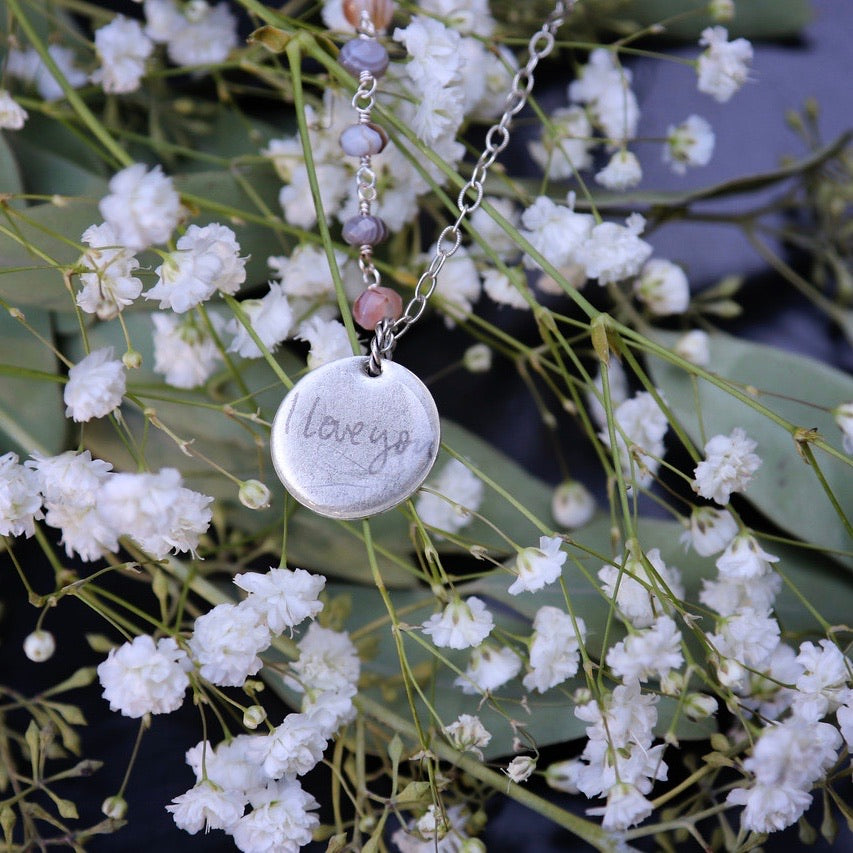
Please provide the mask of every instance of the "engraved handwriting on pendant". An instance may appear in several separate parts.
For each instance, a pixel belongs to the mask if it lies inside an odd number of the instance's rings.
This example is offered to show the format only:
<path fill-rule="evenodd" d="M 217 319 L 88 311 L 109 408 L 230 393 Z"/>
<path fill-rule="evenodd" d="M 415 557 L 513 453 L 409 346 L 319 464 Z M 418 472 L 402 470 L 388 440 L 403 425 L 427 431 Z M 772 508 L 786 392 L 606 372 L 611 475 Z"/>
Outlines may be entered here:
<path fill-rule="evenodd" d="M 381 376 L 368 376 L 364 357 L 353 357 L 330 363 L 306 375 L 286 396 L 273 423 L 271 449 L 274 465 L 281 480 L 295 498 L 318 513 L 335 518 L 361 518 L 381 512 L 404 501 L 423 483 L 437 455 L 439 440 L 439 421 L 433 400 L 420 380 L 405 368 L 392 362 L 384 362 Z"/>

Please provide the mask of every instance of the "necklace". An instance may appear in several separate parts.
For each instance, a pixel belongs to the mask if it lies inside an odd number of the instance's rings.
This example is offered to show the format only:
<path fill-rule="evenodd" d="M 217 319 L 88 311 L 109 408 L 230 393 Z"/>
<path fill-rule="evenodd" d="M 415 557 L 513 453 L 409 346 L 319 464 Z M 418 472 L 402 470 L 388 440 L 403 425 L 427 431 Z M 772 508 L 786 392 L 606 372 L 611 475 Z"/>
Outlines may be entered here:
<path fill-rule="evenodd" d="M 273 466 L 286 489 L 297 501 L 325 517 L 355 519 L 376 515 L 405 501 L 423 484 L 437 457 L 440 441 L 440 423 L 436 405 L 426 386 L 409 370 L 391 360 L 396 343 L 423 314 L 444 265 L 462 243 L 462 222 L 481 205 L 488 170 L 509 142 L 511 121 L 524 107 L 534 84 L 533 69 L 553 50 L 556 32 L 574 1 L 558 0 L 540 29 L 530 38 L 528 62 L 515 73 L 500 119 L 486 133 L 484 149 L 457 198 L 458 217 L 440 233 L 434 253 L 405 308 L 397 292 L 381 285 L 381 277 L 373 262 L 373 247 L 388 235 L 384 222 L 370 212 L 377 188 L 370 158 L 384 149 L 388 137 L 371 119 L 378 78 L 385 72 L 390 57 L 375 33 L 390 22 L 394 8 L 390 0 L 346 0 L 344 10 L 358 34 L 342 47 L 339 61 L 359 82 L 352 101 L 358 121 L 340 136 L 344 152 L 360 159 L 356 177 L 360 212 L 343 225 L 343 240 L 359 248 L 359 263 L 366 288 L 354 303 L 353 318 L 372 334 L 369 355 L 338 359 L 312 371 L 296 383 L 283 400 L 273 421 L 270 444 Z"/>

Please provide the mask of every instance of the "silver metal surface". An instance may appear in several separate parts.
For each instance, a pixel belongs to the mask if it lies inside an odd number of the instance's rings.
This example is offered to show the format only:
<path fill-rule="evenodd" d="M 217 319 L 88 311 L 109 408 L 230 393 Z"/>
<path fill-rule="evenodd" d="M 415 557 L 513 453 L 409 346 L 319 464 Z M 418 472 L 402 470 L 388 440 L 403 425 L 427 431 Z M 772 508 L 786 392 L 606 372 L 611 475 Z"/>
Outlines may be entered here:
<path fill-rule="evenodd" d="M 438 412 L 429 391 L 416 376 L 403 366 L 383 359 L 381 374 L 372 377 L 367 371 L 368 357 L 357 356 L 334 361 L 309 373 L 292 388 L 280 405 L 271 429 L 271 456 L 278 476 L 294 498 L 321 515 L 341 519 L 363 518 L 388 510 L 412 495 L 427 477 L 435 461 L 441 439 Z"/>

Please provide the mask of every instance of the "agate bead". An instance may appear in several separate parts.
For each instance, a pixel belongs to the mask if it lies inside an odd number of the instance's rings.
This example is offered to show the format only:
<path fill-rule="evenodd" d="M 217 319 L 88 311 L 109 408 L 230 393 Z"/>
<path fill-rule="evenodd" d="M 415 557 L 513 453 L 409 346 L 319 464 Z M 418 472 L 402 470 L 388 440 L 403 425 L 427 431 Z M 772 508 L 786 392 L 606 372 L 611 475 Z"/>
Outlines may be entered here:
<path fill-rule="evenodd" d="M 368 288 L 362 292 L 356 300 L 353 307 L 353 318 L 364 330 L 373 331 L 380 322 L 385 319 L 396 320 L 402 315 L 403 306 L 401 296 L 393 289 L 382 286 Z"/>
<path fill-rule="evenodd" d="M 344 0 L 343 11 L 348 22 L 354 27 L 360 26 L 362 11 L 366 11 L 374 26 L 378 29 L 385 29 L 392 19 L 394 8 L 392 0 Z"/>
<path fill-rule="evenodd" d="M 367 71 L 377 78 L 383 75 L 389 65 L 389 55 L 384 46 L 374 39 L 355 38 L 342 45 L 339 56 L 339 63 L 353 76 L 358 78 L 362 71 Z"/>
<path fill-rule="evenodd" d="M 368 214 L 363 214 L 352 217 L 345 222 L 342 229 L 342 239 L 351 246 L 375 245 L 384 241 L 388 234 L 387 227 L 382 219 L 376 216 Z"/>
<path fill-rule="evenodd" d="M 378 126 L 372 123 L 351 125 L 342 132 L 339 140 L 341 147 L 346 154 L 355 157 L 361 157 L 379 154 L 386 146 L 388 139 L 384 131 Z"/>

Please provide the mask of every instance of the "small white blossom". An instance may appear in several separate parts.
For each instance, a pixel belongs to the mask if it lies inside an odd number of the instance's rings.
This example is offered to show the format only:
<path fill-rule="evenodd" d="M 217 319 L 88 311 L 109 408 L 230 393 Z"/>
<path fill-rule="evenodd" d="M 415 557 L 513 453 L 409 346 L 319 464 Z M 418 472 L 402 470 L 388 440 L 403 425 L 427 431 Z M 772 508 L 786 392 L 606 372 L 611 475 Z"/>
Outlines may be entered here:
<path fill-rule="evenodd" d="M 583 619 L 579 617 L 573 621 L 571 616 L 555 607 L 543 606 L 536 613 L 533 624 L 534 632 L 531 639 L 529 658 L 530 669 L 523 679 L 524 687 L 529 691 L 535 690 L 542 693 L 577 674 L 580 658 L 579 653 L 580 645 L 586 638 L 586 627 Z"/>
<path fill-rule="evenodd" d="M 739 533 L 729 544 L 715 563 L 721 579 L 745 582 L 757 579 L 772 572 L 771 563 L 779 562 L 779 557 L 765 552 L 754 537 L 747 533 Z"/>
<path fill-rule="evenodd" d="M 481 749 L 487 746 L 491 740 L 492 735 L 483 725 L 479 717 L 467 714 L 461 714 L 454 722 L 444 728 L 444 732 L 454 747 L 461 751 L 469 751 L 475 754 L 482 761 L 483 755 Z"/>
<path fill-rule="evenodd" d="M 577 253 L 592 232 L 595 220 L 591 214 L 576 213 L 572 206 L 558 205 L 546 196 L 540 196 L 523 212 L 521 220 L 525 230 L 520 231 L 522 235 L 553 267 L 562 268 L 573 262 L 578 262 Z M 529 256 L 525 255 L 524 263 L 527 268 L 538 268 L 538 264 Z"/>
<path fill-rule="evenodd" d="M 588 237 L 576 250 L 576 260 L 585 267 L 588 278 L 597 279 L 600 286 L 636 275 L 652 253 L 652 247 L 639 237 L 645 226 L 645 220 L 641 215 L 634 213 L 627 218 L 625 227 L 612 222 L 603 222 L 593 227 Z"/>
<path fill-rule="evenodd" d="M 851 669 L 850 662 L 836 645 L 825 638 L 817 645 L 807 641 L 801 644 L 796 661 L 804 670 L 795 683 L 796 692 L 793 698 L 792 707 L 794 714 L 805 721 L 816 721 L 833 712 L 853 695 Z"/>
<path fill-rule="evenodd" d="M 20 463 L 17 454 L 9 452 L 0 457 L 0 536 L 13 536 L 24 535 L 31 538 L 35 531 L 34 521 L 41 518 L 42 497 L 39 493 L 39 479 L 35 473 Z"/>
<path fill-rule="evenodd" d="M 495 19 L 491 16 L 488 0 L 423 0 L 418 4 L 422 9 L 439 17 L 447 19 L 448 25 L 463 34 L 473 34 L 486 37 L 492 34 L 496 26 Z"/>
<path fill-rule="evenodd" d="M 490 370 L 492 363 L 492 351 L 487 344 L 480 343 L 469 346 L 463 355 L 463 363 L 466 369 L 472 373 L 484 373 Z"/>
<path fill-rule="evenodd" d="M 541 140 L 528 142 L 529 155 L 551 180 L 562 180 L 574 177 L 576 173 L 591 167 L 593 162 L 591 149 L 594 144 L 593 131 L 586 110 L 578 106 L 558 108 L 551 112 L 546 123 L 543 127 Z"/>
<path fill-rule="evenodd" d="M 106 320 L 114 318 L 124 308 L 133 303 L 142 291 L 142 282 L 132 274 L 139 268 L 139 262 L 132 253 L 120 245 L 113 229 L 108 223 L 90 226 L 83 234 L 80 240 L 91 247 L 79 258 L 78 265 L 87 270 L 79 275 L 82 287 L 76 298 L 77 305 L 85 312 L 97 314 L 99 319 Z"/>
<path fill-rule="evenodd" d="M 744 430 L 736 427 L 729 435 L 715 435 L 706 444 L 704 448 L 705 460 L 699 463 L 694 472 L 693 490 L 700 495 L 724 506 L 728 504 L 731 493 L 744 490 L 761 464 L 761 459 L 754 452 L 757 443 L 748 438 Z"/>
<path fill-rule="evenodd" d="M 712 157 L 715 143 L 715 135 L 711 126 L 705 119 L 697 115 L 691 115 L 679 125 L 670 125 L 667 130 L 666 142 L 663 149 L 663 161 L 668 164 L 676 174 L 685 174 L 688 166 L 706 166 Z"/>
<path fill-rule="evenodd" d="M 5 72 L 36 87 L 41 97 L 47 101 L 55 101 L 64 97 L 64 92 L 58 81 L 44 63 L 35 48 L 29 47 L 24 50 L 12 48 L 7 52 Z M 87 74 L 76 65 L 76 55 L 72 49 L 58 44 L 50 44 L 47 49 L 50 56 L 69 85 L 75 89 L 85 85 L 88 79 Z"/>
<path fill-rule="evenodd" d="M 98 497 L 98 510 L 107 526 L 121 534 L 131 536 L 143 549 L 157 559 L 163 558 L 172 550 L 194 552 L 200 537 L 208 528 L 212 515 L 209 505 L 212 498 L 182 487 L 182 477 L 176 469 L 166 468 L 157 473 L 114 473 L 104 484 Z"/>
<path fill-rule="evenodd" d="M 95 47 L 101 65 L 91 76 L 92 82 L 102 84 L 105 93 L 120 94 L 136 91 L 145 72 L 145 64 L 154 49 L 153 43 L 144 32 L 138 21 L 118 15 L 109 23 L 95 31 Z"/>
<path fill-rule="evenodd" d="M 710 95 L 719 102 L 726 102 L 737 92 L 746 81 L 753 56 L 753 49 L 749 41 L 743 38 L 728 42 L 728 31 L 721 26 L 709 27 L 702 31 L 699 44 L 707 49 L 699 56 L 697 67 L 699 91 Z"/>
<path fill-rule="evenodd" d="M 120 406 L 126 389 L 126 378 L 122 361 L 113 359 L 114 351 L 112 347 L 106 347 L 93 351 L 70 369 L 63 395 L 66 406 L 65 415 L 77 422 L 84 422 L 107 415 Z"/>
<path fill-rule="evenodd" d="M 750 608 L 759 612 L 766 612 L 770 610 L 782 586 L 782 579 L 776 572 L 769 572 L 765 575 L 745 580 L 737 580 L 729 578 L 721 578 L 717 580 L 703 580 L 699 598 L 701 602 L 722 616 L 730 616 L 742 608 Z"/>
<path fill-rule="evenodd" d="M 687 278 L 681 267 L 665 259 L 651 259 L 644 265 L 640 274 L 634 283 L 634 291 L 638 299 L 645 304 L 651 313 L 657 316 L 680 314 L 687 310 L 690 300 L 690 290 Z"/>
<path fill-rule="evenodd" d="M 517 595 L 524 591 L 532 592 L 538 590 L 560 578 L 561 568 L 567 558 L 567 554 L 560 549 L 564 541 L 559 537 L 549 537 L 541 536 L 539 542 L 539 547 L 530 547 L 522 549 L 517 556 L 515 564 L 516 579 L 508 589 L 509 594 Z"/>
<path fill-rule="evenodd" d="M 104 219 L 112 228 L 118 245 L 123 246 L 132 251 L 139 251 L 153 245 L 167 242 L 178 223 L 182 212 L 179 195 L 174 189 L 171 178 L 163 174 L 159 165 L 148 171 L 144 164 L 134 164 L 115 174 L 109 182 L 110 194 L 99 201 L 99 210 Z"/>
<path fill-rule="evenodd" d="M 640 791 L 633 783 L 619 782 L 608 789 L 606 807 L 587 809 L 587 814 L 594 816 L 603 814 L 602 827 L 611 832 L 620 831 L 639 823 L 651 814 L 654 809 L 653 805 Z"/>
<path fill-rule="evenodd" d="M 354 355 L 346 328 L 339 320 L 328 320 L 316 315 L 301 324 L 295 338 L 309 342 L 310 350 L 307 357 L 307 367 L 311 370 L 336 360 Z"/>
<path fill-rule="evenodd" d="M 262 482 L 256 479 L 249 479 L 242 483 L 238 491 L 238 498 L 241 504 L 252 510 L 260 510 L 269 507 L 271 500 L 271 492 L 268 486 Z"/>
<path fill-rule="evenodd" d="M 41 628 L 30 633 L 25 639 L 23 645 L 24 652 L 27 658 L 34 662 L 42 662 L 52 657 L 56 648 L 56 643 L 53 634 Z"/>
<path fill-rule="evenodd" d="M 738 532 L 738 524 L 730 512 L 710 507 L 694 507 L 689 520 L 689 526 L 680 537 L 687 551 L 691 545 L 700 556 L 710 556 L 721 551 L 726 548 Z"/>
<path fill-rule="evenodd" d="M 251 793 L 250 800 L 253 809 L 239 820 L 232 830 L 234 841 L 239 850 L 249 853 L 260 851 L 284 851 L 295 853 L 299 847 L 312 842 L 312 830 L 319 824 L 319 817 L 312 811 L 320 806 L 311 795 L 304 791 L 296 779 L 283 779 L 270 784 L 264 789 Z"/>
<path fill-rule="evenodd" d="M 569 85 L 568 92 L 570 101 L 587 104 L 594 121 L 610 142 L 617 143 L 633 138 L 636 134 L 639 112 L 637 100 L 630 86 L 632 77 L 631 72 L 618 63 L 615 52 L 602 48 L 597 48 L 590 53 L 588 63 L 579 69 L 579 77 Z"/>
<path fill-rule="evenodd" d="M 266 776 L 271 779 L 303 775 L 315 767 L 322 757 L 327 741 L 310 714 L 289 713 L 281 725 L 276 728 L 267 736 L 255 738 L 250 742 L 249 755 L 261 765 Z"/>
<path fill-rule="evenodd" d="M 664 615 L 657 618 L 648 629 L 628 635 L 625 639 L 610 648 L 606 657 L 607 664 L 616 676 L 627 682 L 634 679 L 644 682 L 654 675 L 665 678 L 671 670 L 678 670 L 682 665 L 684 660 L 681 650 L 681 636 L 672 617 Z"/>
<path fill-rule="evenodd" d="M 427 485 L 438 494 L 422 491 L 416 502 L 416 511 L 424 525 L 453 534 L 473 521 L 472 513 L 479 509 L 484 493 L 484 484 L 460 460 L 450 459 L 441 470 Z"/>
<path fill-rule="evenodd" d="M 165 807 L 171 813 L 177 827 L 191 834 L 195 834 L 201 830 L 219 829 L 230 830 L 244 814 L 245 800 L 241 793 L 230 790 L 224 790 L 209 780 L 203 780 L 183 794 L 173 798 L 172 804 Z"/>
<path fill-rule="evenodd" d="M 508 776 L 510 780 L 518 784 L 527 780 L 532 774 L 536 767 L 536 763 L 535 759 L 529 756 L 516 756 L 503 771 Z"/>
<path fill-rule="evenodd" d="M 164 376 L 166 382 L 175 388 L 194 388 L 204 384 L 214 372 L 222 360 L 221 352 L 206 326 L 193 313 L 181 318 L 172 313 L 152 312 L 151 317 L 153 325 L 154 371 Z M 224 332 L 225 322 L 219 314 L 211 312 L 208 316 L 217 334 Z"/>
<path fill-rule="evenodd" d="M 483 289 L 494 302 L 521 310 L 530 310 L 531 306 L 525 297 L 523 291 L 516 286 L 504 273 L 496 269 L 488 269 L 483 271 Z"/>
<path fill-rule="evenodd" d="M 270 352 L 274 352 L 287 337 L 293 324 L 293 312 L 281 284 L 270 283 L 267 295 L 260 299 L 244 300 L 240 305 L 251 327 L 259 339 Z M 236 317 L 226 324 L 226 330 L 235 336 L 228 348 L 228 352 L 235 352 L 245 358 L 260 358 L 263 354 L 245 327 Z"/>
<path fill-rule="evenodd" d="M 449 602 L 441 612 L 434 614 L 422 624 L 422 628 L 425 634 L 429 635 L 436 646 L 460 649 L 479 646 L 490 633 L 495 624 L 492 615 L 481 600 L 474 595 L 464 600 L 455 598 Z"/>
<path fill-rule="evenodd" d="M 777 621 L 767 613 L 744 607 L 727 617 L 722 618 L 717 627 L 718 633 L 707 635 L 710 643 L 716 650 L 721 659 L 727 659 L 744 668 L 761 670 L 769 663 L 769 659 L 779 642 L 780 629 Z M 744 672 L 736 673 L 736 667 L 728 673 L 728 685 L 737 690 L 744 689 L 748 673 Z"/>
<path fill-rule="evenodd" d="M 660 460 L 665 452 L 664 438 L 669 425 L 666 416 L 653 395 L 649 392 L 642 391 L 617 406 L 614 411 L 615 430 L 618 450 L 623 471 L 626 477 L 637 482 L 642 487 L 649 486 L 660 465 Z M 610 430 L 604 429 L 598 434 L 603 442 L 610 448 Z"/>
<path fill-rule="evenodd" d="M 9 92 L 4 89 L 0 89 L 0 129 L 19 130 L 23 127 L 28 117 L 27 111 L 16 102 Z"/>
<path fill-rule="evenodd" d="M 593 518 L 596 508 L 596 502 L 594 497 L 580 481 L 568 480 L 558 485 L 552 495 L 551 510 L 554 520 L 562 527 L 569 529 L 576 529 L 583 526 Z"/>
<path fill-rule="evenodd" d="M 625 149 L 620 149 L 612 155 L 607 165 L 595 174 L 595 181 L 606 188 L 613 190 L 623 190 L 638 185 L 642 179 L 642 169 L 639 161 L 635 154 Z"/>
<path fill-rule="evenodd" d="M 194 772 L 197 782 L 201 782 L 205 775 L 214 784 L 223 789 L 236 791 L 244 794 L 263 787 L 267 781 L 259 764 L 250 754 L 258 737 L 243 734 L 218 744 L 215 749 L 207 742 L 200 742 L 186 752 L 186 762 Z"/>
<path fill-rule="evenodd" d="M 415 15 L 405 29 L 396 28 L 392 38 L 404 45 L 410 58 L 406 66 L 406 72 L 412 80 L 423 84 L 424 92 L 428 87 L 441 88 L 451 83 L 461 70 L 462 64 L 460 49 L 461 38 L 459 33 L 447 27 L 439 21 L 429 17 Z"/>
<path fill-rule="evenodd" d="M 660 594 L 669 599 L 668 590 L 674 600 L 683 598 L 684 590 L 678 569 L 666 565 L 660 555 L 659 549 L 650 549 L 645 557 L 652 570 L 647 568 L 646 562 L 629 551 L 626 555 L 623 569 L 606 564 L 598 573 L 604 593 L 610 598 L 615 600 L 620 617 L 637 628 L 649 628 L 664 610 Z"/>
<path fill-rule="evenodd" d="M 836 423 L 842 432 L 844 452 L 853 455 L 853 402 L 839 405 L 833 412 Z"/>
<path fill-rule="evenodd" d="M 744 761 L 744 769 L 753 774 L 756 783 L 750 788 L 736 788 L 729 793 L 727 802 L 745 806 L 741 819 L 744 828 L 756 832 L 771 832 L 780 830 L 794 823 L 813 801 L 809 791 L 834 763 L 842 738 L 834 727 L 826 723 L 801 721 L 794 717 L 781 724 L 768 726 L 757 740 L 752 755 Z"/>
<path fill-rule="evenodd" d="M 460 688 L 462 692 L 469 695 L 491 692 L 504 684 L 518 674 L 522 664 L 520 658 L 512 649 L 505 647 L 499 649 L 486 643 L 472 651 L 465 673 L 454 680 L 454 685 Z"/>
<path fill-rule="evenodd" d="M 292 688 L 301 692 L 306 690 L 325 691 L 335 691 L 342 690 L 348 685 L 355 685 L 358 681 L 360 666 L 357 650 L 346 632 L 338 632 L 321 626 L 313 621 L 299 643 L 300 656 L 290 667 L 297 676 L 286 681 Z"/>
<path fill-rule="evenodd" d="M 231 49 L 236 47 L 238 39 L 236 19 L 225 1 L 212 6 L 203 0 L 192 0 L 180 9 L 174 0 L 145 0 L 146 34 L 156 42 L 166 44 L 169 59 L 177 65 L 204 65 L 221 63 L 226 59 Z"/>
<path fill-rule="evenodd" d="M 256 674 L 263 664 L 258 654 L 270 645 L 270 631 L 255 609 L 241 605 L 221 604 L 196 619 L 189 645 L 192 656 L 199 665 L 201 676 L 214 684 L 225 686 L 241 686 L 249 676 Z"/>
<path fill-rule="evenodd" d="M 710 364 L 709 336 L 706 332 L 696 329 L 685 333 L 676 343 L 674 350 L 677 355 L 694 365 L 707 368 Z"/>
<path fill-rule="evenodd" d="M 278 635 L 309 618 L 313 619 L 323 608 L 323 603 L 318 598 L 326 583 L 325 577 L 300 569 L 271 568 L 264 574 L 252 572 L 236 574 L 232 582 L 249 593 L 244 605 L 256 611 L 273 634 Z"/>
<path fill-rule="evenodd" d="M 172 637 L 162 638 L 155 643 L 151 636 L 141 635 L 117 648 L 112 649 L 106 659 L 96 668 L 103 691 L 103 696 L 110 704 L 111 709 L 129 717 L 138 718 L 148 714 L 168 713 L 180 707 L 189 681 L 182 665 L 186 656 Z"/>

